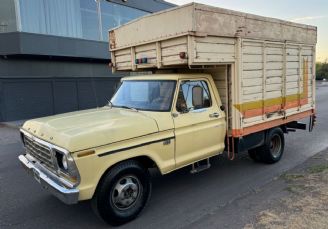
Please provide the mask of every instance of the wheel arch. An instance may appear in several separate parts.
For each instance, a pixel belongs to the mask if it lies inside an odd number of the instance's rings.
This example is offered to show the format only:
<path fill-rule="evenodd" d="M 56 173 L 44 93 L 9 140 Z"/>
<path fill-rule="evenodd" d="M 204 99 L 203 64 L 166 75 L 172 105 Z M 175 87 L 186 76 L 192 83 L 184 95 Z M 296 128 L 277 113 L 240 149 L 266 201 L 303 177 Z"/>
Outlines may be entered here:
<path fill-rule="evenodd" d="M 162 171 L 159 168 L 156 162 L 150 157 L 146 155 L 142 155 L 127 159 L 120 161 L 119 161 L 109 166 L 102 174 L 97 184 L 94 192 L 93 195 L 94 196 L 97 191 L 97 190 L 104 178 L 111 169 L 122 162 L 129 161 L 133 160 L 139 162 L 143 167 L 147 169 L 154 168 L 160 172 L 162 175 Z"/>

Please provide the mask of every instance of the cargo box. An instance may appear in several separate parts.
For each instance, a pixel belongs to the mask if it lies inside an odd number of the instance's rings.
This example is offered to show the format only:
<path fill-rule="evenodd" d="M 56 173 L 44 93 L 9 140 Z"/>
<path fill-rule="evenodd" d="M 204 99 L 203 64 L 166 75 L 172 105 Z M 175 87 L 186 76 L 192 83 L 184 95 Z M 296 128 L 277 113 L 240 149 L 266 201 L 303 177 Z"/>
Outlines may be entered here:
<path fill-rule="evenodd" d="M 317 38 L 317 27 L 305 25 L 203 5 L 193 3 L 143 17 L 110 31 L 110 47 L 113 71 L 125 71 L 180 72 L 187 73 L 199 72 L 210 73 L 215 81 L 223 104 L 226 108 L 229 136 L 239 137 L 313 115 L 315 107 L 315 49 Z"/>

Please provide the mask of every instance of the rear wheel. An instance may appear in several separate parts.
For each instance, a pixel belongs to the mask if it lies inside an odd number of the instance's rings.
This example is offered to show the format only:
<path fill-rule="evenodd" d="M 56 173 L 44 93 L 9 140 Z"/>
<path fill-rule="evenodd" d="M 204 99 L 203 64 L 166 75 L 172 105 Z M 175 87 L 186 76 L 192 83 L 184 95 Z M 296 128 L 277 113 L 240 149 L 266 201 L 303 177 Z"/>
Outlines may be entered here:
<path fill-rule="evenodd" d="M 284 134 L 281 128 L 275 128 L 268 131 L 265 142 L 263 146 L 259 147 L 257 152 L 261 161 L 270 164 L 278 162 L 281 158 L 283 154 L 284 150 L 285 143 L 284 138 Z"/>
<path fill-rule="evenodd" d="M 150 176 L 148 170 L 136 161 L 126 161 L 121 163 L 120 163 L 111 169 L 103 178 L 100 183 L 92 202 L 93 202 L 93 207 L 97 215 L 101 217 L 103 220 L 112 225 L 119 225 L 132 220 L 138 216 L 143 209 L 150 198 L 151 188 Z"/>

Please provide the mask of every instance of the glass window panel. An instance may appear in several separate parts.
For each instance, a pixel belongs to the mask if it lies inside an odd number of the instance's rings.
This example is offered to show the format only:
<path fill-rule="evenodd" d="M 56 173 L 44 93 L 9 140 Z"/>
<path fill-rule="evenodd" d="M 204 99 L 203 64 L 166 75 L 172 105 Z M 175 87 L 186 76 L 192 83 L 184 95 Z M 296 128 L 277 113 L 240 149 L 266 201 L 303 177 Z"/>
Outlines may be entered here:
<path fill-rule="evenodd" d="M 137 81 L 123 81 L 120 87 L 111 100 L 113 107 L 127 107 L 134 108 L 139 110 L 158 111 L 169 111 L 171 108 L 171 106 L 175 89 L 176 81 L 170 80 L 139 80 Z"/>
<path fill-rule="evenodd" d="M 80 9 L 80 0 L 69 0 L 71 1 L 63 0 L 20 0 L 20 11 L 21 17 L 22 31 L 36 33 L 56 35 L 60 36 L 77 37 L 81 38 L 82 36 L 81 16 Z"/>
<path fill-rule="evenodd" d="M 19 0 L 21 19 L 22 31 L 26 32 L 55 35 L 60 36 L 82 38 L 92 40 L 101 40 L 108 41 L 108 30 L 121 25 L 148 13 L 143 11 L 122 5 L 108 2 L 104 0 L 100 0 L 101 7 L 102 29 L 103 39 L 100 38 L 99 24 L 99 20 L 97 8 L 97 2 L 94 0 Z"/>
<path fill-rule="evenodd" d="M 102 1 L 101 2 L 101 15 L 102 19 L 103 35 L 105 41 L 108 41 L 108 31 L 111 29 L 126 23 L 132 20 L 142 16 L 148 14 L 148 12 L 143 11 L 129 7 L 123 5 Z"/>
<path fill-rule="evenodd" d="M 97 5 L 96 1 L 92 0 L 80 0 L 81 13 L 82 25 L 82 30 L 83 38 L 85 39 L 94 40 L 98 40 L 100 39 L 99 34 L 98 13 L 97 15 Z"/>
<path fill-rule="evenodd" d="M 182 113 L 186 113 L 192 110 L 195 110 L 210 107 L 211 105 L 211 99 L 209 90 L 206 82 L 204 81 L 183 81 L 180 86 L 177 101 L 176 107 L 177 111 L 181 112 Z M 195 88 L 200 89 L 202 94 L 200 95 L 196 93 L 194 94 L 193 91 Z M 199 105 L 198 103 L 196 106 L 193 102 L 201 100 Z M 198 98 L 193 98 L 194 95 L 197 96 L 201 96 Z"/>
<path fill-rule="evenodd" d="M 44 34 L 47 33 L 46 26 L 46 21 L 44 5 L 44 0 L 30 0 L 28 1 L 24 0 L 20 0 L 19 7 L 20 5 L 20 13 L 21 19 L 22 31 L 34 33 L 40 33 Z"/>

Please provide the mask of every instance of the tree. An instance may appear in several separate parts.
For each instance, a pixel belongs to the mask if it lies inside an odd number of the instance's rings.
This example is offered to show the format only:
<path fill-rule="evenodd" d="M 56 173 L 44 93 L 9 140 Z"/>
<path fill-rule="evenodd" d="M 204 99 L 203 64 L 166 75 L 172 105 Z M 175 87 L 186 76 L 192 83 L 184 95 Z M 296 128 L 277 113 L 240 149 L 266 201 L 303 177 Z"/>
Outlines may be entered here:
<path fill-rule="evenodd" d="M 328 65 L 327 61 L 323 62 L 320 62 L 316 63 L 316 78 L 317 80 L 328 79 Z"/>

